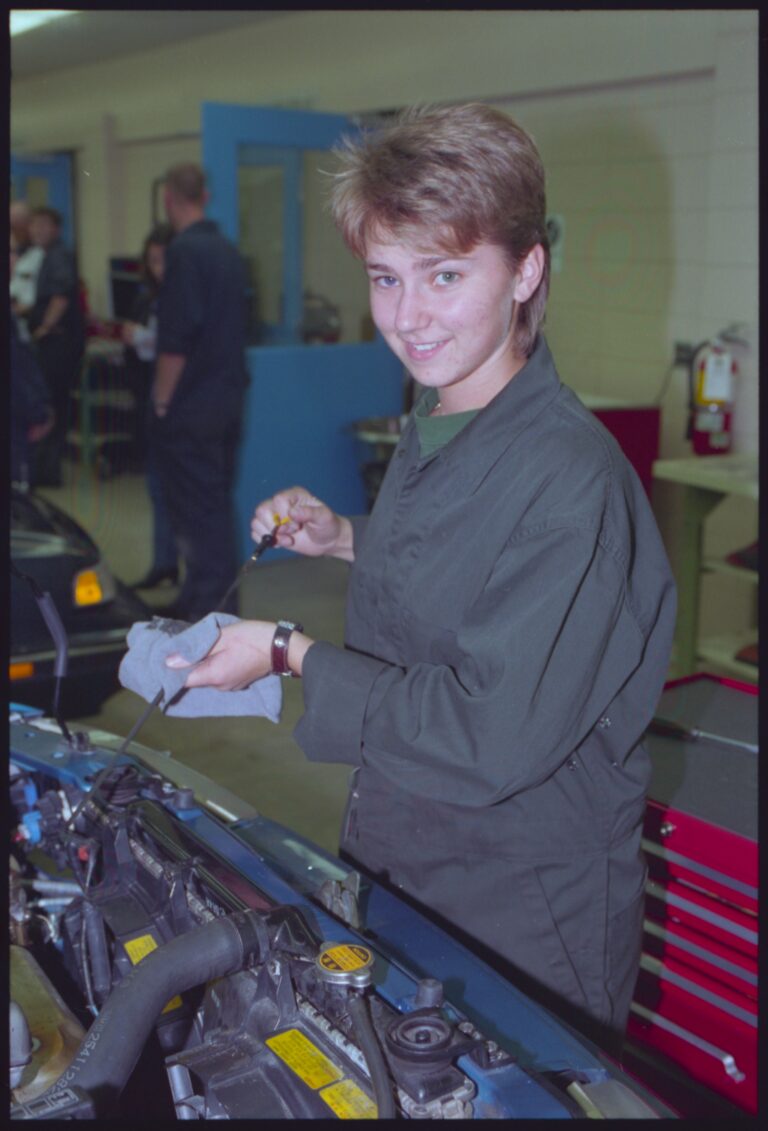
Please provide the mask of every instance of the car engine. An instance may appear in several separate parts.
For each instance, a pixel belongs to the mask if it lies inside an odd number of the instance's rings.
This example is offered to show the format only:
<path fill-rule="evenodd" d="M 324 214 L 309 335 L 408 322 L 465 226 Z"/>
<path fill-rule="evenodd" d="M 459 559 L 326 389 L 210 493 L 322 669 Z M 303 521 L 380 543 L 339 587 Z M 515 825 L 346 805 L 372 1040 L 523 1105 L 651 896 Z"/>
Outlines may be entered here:
<path fill-rule="evenodd" d="M 528 1117 L 577 1118 L 622 1108 L 624 1114 L 655 1116 L 660 1108 L 585 1052 L 580 1063 L 529 1064 L 450 1000 L 443 981 L 431 975 L 427 957 L 399 949 L 364 922 L 359 877 L 346 877 L 337 859 L 278 838 L 283 855 L 272 853 L 276 827 L 260 818 L 244 819 L 185 781 L 184 772 L 159 772 L 163 757 L 122 753 L 117 738 L 72 730 L 65 739 L 53 721 L 19 707 L 11 717 L 10 815 L 11 1061 L 12 1119 L 176 1116 L 180 1119 L 273 1118 L 481 1118 Z M 302 867 L 290 870 L 288 843 Z"/>

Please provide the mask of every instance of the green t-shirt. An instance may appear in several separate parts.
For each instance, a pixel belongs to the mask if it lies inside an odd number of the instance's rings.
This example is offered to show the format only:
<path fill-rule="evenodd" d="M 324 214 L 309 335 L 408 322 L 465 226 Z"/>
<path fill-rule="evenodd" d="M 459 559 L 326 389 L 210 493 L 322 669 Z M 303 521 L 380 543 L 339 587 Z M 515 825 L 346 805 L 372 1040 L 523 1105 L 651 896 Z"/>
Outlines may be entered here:
<path fill-rule="evenodd" d="M 439 391 L 435 389 L 428 389 L 416 405 L 414 417 L 420 443 L 420 453 L 422 458 L 431 455 L 447 443 L 476 415 L 479 409 L 433 417 L 430 415 L 439 399 Z"/>

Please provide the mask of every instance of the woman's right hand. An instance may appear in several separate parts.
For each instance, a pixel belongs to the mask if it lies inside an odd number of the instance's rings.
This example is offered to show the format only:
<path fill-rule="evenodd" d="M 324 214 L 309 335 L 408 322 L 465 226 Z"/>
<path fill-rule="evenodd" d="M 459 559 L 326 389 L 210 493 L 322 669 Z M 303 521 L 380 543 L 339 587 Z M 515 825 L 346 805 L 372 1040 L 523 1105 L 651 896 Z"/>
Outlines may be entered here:
<path fill-rule="evenodd" d="M 331 556 L 350 561 L 354 560 L 351 524 L 348 519 L 337 514 L 303 487 L 297 486 L 277 493 L 257 506 L 251 522 L 251 537 L 256 543 L 277 526 L 276 545 L 307 556 Z"/>

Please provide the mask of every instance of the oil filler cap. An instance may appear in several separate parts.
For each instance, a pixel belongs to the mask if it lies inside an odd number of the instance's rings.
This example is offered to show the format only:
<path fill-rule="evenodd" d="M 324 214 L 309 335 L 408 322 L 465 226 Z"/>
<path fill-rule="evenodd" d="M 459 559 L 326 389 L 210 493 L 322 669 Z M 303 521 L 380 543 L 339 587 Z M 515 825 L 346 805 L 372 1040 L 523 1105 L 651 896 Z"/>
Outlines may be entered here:
<path fill-rule="evenodd" d="M 316 960 L 316 965 L 321 976 L 326 982 L 339 986 L 351 986 L 357 988 L 364 988 L 371 984 L 371 973 L 374 959 L 371 951 L 360 944 L 327 942 L 323 944 Z"/>

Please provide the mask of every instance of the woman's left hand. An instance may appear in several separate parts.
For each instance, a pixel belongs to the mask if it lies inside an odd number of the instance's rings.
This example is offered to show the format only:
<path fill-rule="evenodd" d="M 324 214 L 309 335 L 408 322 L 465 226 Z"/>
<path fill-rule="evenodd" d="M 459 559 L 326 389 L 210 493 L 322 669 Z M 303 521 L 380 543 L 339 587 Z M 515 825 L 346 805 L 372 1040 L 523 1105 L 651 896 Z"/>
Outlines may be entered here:
<path fill-rule="evenodd" d="M 190 671 L 185 683 L 186 687 L 210 686 L 219 690 L 229 691 L 242 689 L 271 672 L 271 645 L 276 626 L 274 622 L 252 621 L 243 621 L 222 628 L 218 639 L 206 657 L 193 665 L 178 653 L 171 653 L 165 660 L 166 666 L 177 669 L 189 667 Z"/>

